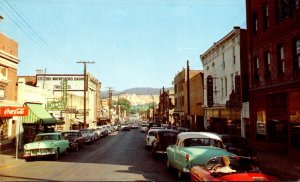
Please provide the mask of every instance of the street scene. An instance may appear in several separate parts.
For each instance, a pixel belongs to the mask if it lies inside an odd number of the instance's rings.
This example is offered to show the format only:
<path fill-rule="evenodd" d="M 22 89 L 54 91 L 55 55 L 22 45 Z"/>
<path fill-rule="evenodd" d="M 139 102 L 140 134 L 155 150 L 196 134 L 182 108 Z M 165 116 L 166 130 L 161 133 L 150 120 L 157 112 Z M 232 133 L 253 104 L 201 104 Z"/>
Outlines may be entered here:
<path fill-rule="evenodd" d="M 45 1 L 31 0 L 0 0 L 0 181 L 300 181 L 300 0 L 200 0 L 168 0 L 164 1 L 112 0 L 49 0 Z"/>

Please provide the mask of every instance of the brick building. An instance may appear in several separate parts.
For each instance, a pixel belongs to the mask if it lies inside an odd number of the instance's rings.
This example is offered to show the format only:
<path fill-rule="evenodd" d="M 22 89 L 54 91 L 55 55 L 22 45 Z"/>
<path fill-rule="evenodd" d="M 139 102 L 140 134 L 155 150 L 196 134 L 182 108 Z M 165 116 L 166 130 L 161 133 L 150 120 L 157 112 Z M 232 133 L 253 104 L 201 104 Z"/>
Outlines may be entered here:
<path fill-rule="evenodd" d="M 247 26 L 247 43 L 248 51 L 250 99 L 249 98 L 250 108 L 251 137 L 258 148 L 265 149 L 280 150 L 291 154 L 300 150 L 300 0 L 246 0 Z"/>

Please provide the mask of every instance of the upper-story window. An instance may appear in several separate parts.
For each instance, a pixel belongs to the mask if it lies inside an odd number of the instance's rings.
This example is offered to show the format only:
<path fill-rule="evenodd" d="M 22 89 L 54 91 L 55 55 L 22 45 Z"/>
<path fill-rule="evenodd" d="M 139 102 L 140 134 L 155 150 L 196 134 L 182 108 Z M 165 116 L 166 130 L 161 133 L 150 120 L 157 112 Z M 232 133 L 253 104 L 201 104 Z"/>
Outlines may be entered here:
<path fill-rule="evenodd" d="M 259 59 L 256 55 L 254 58 L 254 63 L 253 68 L 254 74 L 253 72 L 254 79 L 255 81 L 259 81 Z"/>
<path fill-rule="evenodd" d="M 278 48 L 277 52 L 278 66 L 277 64 L 278 69 L 278 73 L 281 74 L 285 72 L 285 60 L 284 49 L 283 45 L 279 45 Z"/>
<path fill-rule="evenodd" d="M 253 14 L 253 34 L 256 35 L 258 30 L 258 23 L 257 14 L 255 11 Z"/>
<path fill-rule="evenodd" d="M 266 51 L 264 55 L 264 59 L 265 73 L 265 77 L 268 78 L 271 76 L 271 55 L 269 51 Z"/>
<path fill-rule="evenodd" d="M 233 60 L 233 64 L 237 63 L 236 62 L 235 50 L 235 46 L 233 46 L 232 51 Z"/>
<path fill-rule="evenodd" d="M 7 80 L 8 79 L 7 76 L 8 75 L 7 72 L 7 68 L 2 66 L 0 66 L 0 80 Z"/>
<path fill-rule="evenodd" d="M 300 0 L 295 0 L 295 7 L 297 11 L 300 7 Z"/>
<path fill-rule="evenodd" d="M 264 5 L 263 8 L 263 26 L 265 30 L 269 28 L 269 6 L 268 5 Z"/>
<path fill-rule="evenodd" d="M 222 67 L 224 71 L 225 68 L 225 53 L 222 53 Z"/>
<path fill-rule="evenodd" d="M 296 39 L 298 40 L 294 41 L 294 69 L 296 70 L 300 70 L 300 39 Z"/>
<path fill-rule="evenodd" d="M 276 14 L 277 20 L 284 19 L 291 17 L 293 14 L 293 10 L 296 9 L 298 3 L 298 7 L 299 5 L 299 1 L 297 0 L 277 0 L 276 3 Z"/>

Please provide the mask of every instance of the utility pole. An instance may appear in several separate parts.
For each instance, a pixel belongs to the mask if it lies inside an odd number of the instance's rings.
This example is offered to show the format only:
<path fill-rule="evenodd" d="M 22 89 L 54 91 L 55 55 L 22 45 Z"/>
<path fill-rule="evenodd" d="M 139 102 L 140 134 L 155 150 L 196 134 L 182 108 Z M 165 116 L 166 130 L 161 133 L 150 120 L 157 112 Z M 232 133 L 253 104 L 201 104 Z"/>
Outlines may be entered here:
<path fill-rule="evenodd" d="M 188 111 L 188 117 L 190 114 L 190 85 L 189 74 L 190 70 L 189 65 L 189 60 L 187 60 L 187 97 Z"/>
<path fill-rule="evenodd" d="M 112 99 L 112 91 L 114 91 L 112 88 L 114 87 L 107 87 L 108 89 L 109 103 L 108 102 L 109 108 L 109 119 L 110 121 L 109 122 L 111 123 L 111 113 Z"/>
<path fill-rule="evenodd" d="M 86 61 L 79 61 L 76 63 L 80 63 L 84 64 L 84 128 L 86 128 L 86 98 L 87 82 L 86 68 L 86 64 L 94 64 L 94 62 Z"/>
<path fill-rule="evenodd" d="M 120 121 L 119 122 L 120 119 L 120 110 L 119 97 L 119 93 L 118 96 L 118 100 L 117 104 L 118 108 L 118 124 Z"/>

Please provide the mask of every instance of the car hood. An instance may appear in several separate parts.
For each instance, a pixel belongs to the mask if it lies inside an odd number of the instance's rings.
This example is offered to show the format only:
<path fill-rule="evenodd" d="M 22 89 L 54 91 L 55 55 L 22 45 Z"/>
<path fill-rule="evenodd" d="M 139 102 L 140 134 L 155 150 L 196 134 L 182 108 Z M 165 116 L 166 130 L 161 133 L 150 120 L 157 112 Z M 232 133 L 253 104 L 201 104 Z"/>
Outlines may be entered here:
<path fill-rule="evenodd" d="M 29 143 L 24 146 L 24 148 L 25 146 L 27 150 L 29 149 L 44 148 L 50 148 L 55 147 L 55 141 L 57 140 L 44 140 L 46 141 L 41 141 Z"/>

